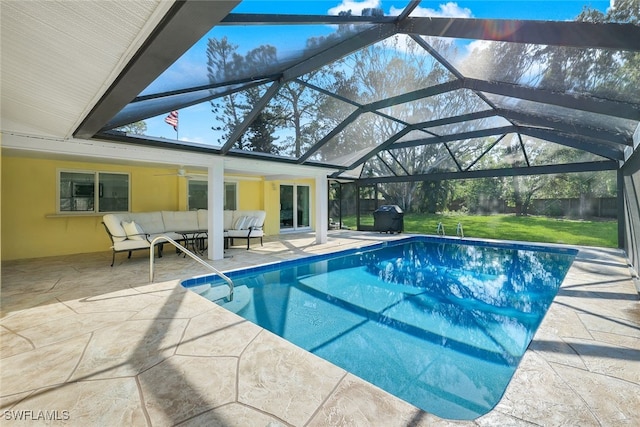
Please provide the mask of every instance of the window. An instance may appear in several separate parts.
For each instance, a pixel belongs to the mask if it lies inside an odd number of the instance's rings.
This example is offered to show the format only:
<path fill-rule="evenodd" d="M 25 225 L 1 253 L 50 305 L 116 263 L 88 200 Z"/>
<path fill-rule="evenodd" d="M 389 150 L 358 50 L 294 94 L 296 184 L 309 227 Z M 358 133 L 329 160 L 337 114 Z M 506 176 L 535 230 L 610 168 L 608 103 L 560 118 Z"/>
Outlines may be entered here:
<path fill-rule="evenodd" d="M 188 180 L 188 209 L 191 210 L 203 209 L 207 209 L 207 203 L 208 185 L 206 181 L 194 180 Z"/>
<path fill-rule="evenodd" d="M 233 182 L 224 182 L 224 210 L 237 210 L 237 183 Z"/>
<path fill-rule="evenodd" d="M 91 171 L 70 171 L 66 170 L 58 172 L 58 213 L 120 212 L 129 210 L 130 179 L 128 173 L 111 173 Z"/>
<path fill-rule="evenodd" d="M 194 180 L 189 180 L 188 185 L 188 204 L 189 210 L 207 209 L 208 185 L 206 181 Z M 224 182 L 224 210 L 237 210 L 237 182 Z"/>

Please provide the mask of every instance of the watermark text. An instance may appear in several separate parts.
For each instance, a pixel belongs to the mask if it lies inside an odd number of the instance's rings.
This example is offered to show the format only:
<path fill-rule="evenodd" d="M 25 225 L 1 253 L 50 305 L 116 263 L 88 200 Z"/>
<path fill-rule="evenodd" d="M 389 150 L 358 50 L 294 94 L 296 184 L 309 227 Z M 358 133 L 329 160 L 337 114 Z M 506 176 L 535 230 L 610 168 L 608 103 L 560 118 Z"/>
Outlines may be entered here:
<path fill-rule="evenodd" d="M 23 421 L 65 421 L 70 419 L 70 413 L 66 410 L 4 410 L 2 413 L 2 419 L 6 420 Z"/>

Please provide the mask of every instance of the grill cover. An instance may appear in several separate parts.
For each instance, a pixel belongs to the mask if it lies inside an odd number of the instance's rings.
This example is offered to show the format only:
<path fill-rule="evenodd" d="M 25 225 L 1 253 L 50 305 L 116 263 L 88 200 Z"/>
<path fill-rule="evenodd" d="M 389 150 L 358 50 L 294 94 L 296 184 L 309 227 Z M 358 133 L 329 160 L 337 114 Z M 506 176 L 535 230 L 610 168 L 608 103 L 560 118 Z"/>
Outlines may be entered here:
<path fill-rule="evenodd" d="M 399 206 L 395 205 L 384 205 L 377 208 L 374 212 L 374 231 L 395 233 L 393 232 L 402 232 L 404 227 L 403 212 Z"/>

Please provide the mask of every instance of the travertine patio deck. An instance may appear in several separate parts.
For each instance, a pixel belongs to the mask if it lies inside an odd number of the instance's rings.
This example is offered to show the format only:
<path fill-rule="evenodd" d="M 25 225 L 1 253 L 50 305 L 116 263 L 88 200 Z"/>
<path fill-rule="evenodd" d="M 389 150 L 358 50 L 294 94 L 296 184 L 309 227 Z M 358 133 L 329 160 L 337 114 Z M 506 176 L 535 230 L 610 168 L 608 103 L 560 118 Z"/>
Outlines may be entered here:
<path fill-rule="evenodd" d="M 447 421 L 421 411 L 333 365 L 310 354 L 177 285 L 180 279 L 207 272 L 199 264 L 166 251 L 165 257 L 156 261 L 156 283 L 148 284 L 148 256 L 137 252 L 130 261 L 121 253 L 112 269 L 110 252 L 8 262 L 2 263 L 0 415 L 1 425 L 154 426 L 176 425 L 195 426 L 330 426 L 560 425 L 599 426 L 640 425 L 640 302 L 625 261 L 618 250 L 582 249 L 499 405 L 488 414 L 472 422 Z M 316 245 L 312 234 L 291 235 L 285 240 L 272 239 L 247 251 L 240 247 L 226 251 L 229 257 L 212 265 L 223 270 L 353 247 L 396 236 L 339 231 L 330 233 L 328 244 Z M 27 423 L 13 419 L 18 416 L 29 419 Z M 49 421 L 34 418 L 58 418 Z"/>

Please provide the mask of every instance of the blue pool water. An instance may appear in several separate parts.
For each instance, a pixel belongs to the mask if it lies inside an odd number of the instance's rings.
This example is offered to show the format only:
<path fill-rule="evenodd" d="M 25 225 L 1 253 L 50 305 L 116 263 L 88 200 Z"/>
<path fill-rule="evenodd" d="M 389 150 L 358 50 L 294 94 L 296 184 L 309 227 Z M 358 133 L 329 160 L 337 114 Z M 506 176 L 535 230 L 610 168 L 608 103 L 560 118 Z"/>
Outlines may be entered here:
<path fill-rule="evenodd" d="M 440 417 L 452 419 L 473 419 L 490 411 L 500 400 L 515 370 L 578 251 L 509 244 L 490 245 L 483 242 L 472 243 L 420 236 L 363 248 L 228 273 L 235 284 L 234 301 L 225 299 L 228 287 L 215 277 L 200 277 L 183 281 L 184 285 L 226 308 L 407 401 Z"/>

